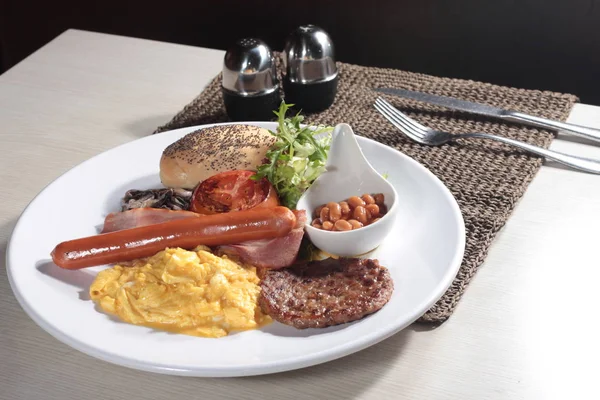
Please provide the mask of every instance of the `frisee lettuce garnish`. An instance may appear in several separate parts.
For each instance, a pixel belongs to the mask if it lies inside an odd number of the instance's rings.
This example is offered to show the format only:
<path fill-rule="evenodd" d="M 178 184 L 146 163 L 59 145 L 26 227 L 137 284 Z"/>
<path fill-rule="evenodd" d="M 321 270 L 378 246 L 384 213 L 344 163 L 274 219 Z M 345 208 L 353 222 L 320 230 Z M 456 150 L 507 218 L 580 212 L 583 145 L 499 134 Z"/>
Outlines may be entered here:
<path fill-rule="evenodd" d="M 267 162 L 258 167 L 257 172 L 251 178 L 257 180 L 266 177 L 275 188 L 282 204 L 290 209 L 294 209 L 300 197 L 318 176 L 325 171 L 325 166 L 330 147 L 332 127 L 318 126 L 310 126 L 300 127 L 304 117 L 298 113 L 290 118 L 286 118 L 286 113 L 293 104 L 286 104 L 282 102 L 279 111 L 274 111 L 278 118 L 278 127 L 277 132 L 270 131 L 270 133 L 278 138 L 266 154 Z"/>

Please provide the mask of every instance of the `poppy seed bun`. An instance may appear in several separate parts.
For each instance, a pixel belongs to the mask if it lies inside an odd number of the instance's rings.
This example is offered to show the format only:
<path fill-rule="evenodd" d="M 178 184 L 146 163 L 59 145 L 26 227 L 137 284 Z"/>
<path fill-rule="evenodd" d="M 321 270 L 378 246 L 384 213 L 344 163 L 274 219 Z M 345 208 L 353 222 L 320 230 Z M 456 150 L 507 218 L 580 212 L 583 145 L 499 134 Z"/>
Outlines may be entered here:
<path fill-rule="evenodd" d="M 221 125 L 202 129 L 192 132 L 170 145 L 164 150 L 160 162 L 160 177 L 163 184 L 167 187 L 192 189 L 200 182 L 212 176 L 225 171 L 242 169 L 243 170 L 255 170 L 262 163 L 269 148 L 277 139 L 267 130 L 256 126 L 246 125 Z"/>

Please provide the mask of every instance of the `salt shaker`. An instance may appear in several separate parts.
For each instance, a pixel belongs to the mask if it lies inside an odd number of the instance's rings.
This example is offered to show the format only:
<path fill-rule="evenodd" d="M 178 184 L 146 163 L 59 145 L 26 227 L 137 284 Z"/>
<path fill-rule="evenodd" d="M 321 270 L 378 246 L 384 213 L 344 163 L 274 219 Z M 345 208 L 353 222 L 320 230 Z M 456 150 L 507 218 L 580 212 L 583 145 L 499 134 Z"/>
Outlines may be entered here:
<path fill-rule="evenodd" d="M 252 121 L 271 120 L 274 116 L 273 111 L 279 109 L 281 101 L 274 57 L 270 49 L 263 41 L 253 38 L 244 38 L 236 42 L 225 54 L 222 75 L 222 92 L 226 111 L 230 119 L 234 121 Z"/>
<path fill-rule="evenodd" d="M 314 25 L 302 25 L 291 33 L 287 39 L 284 51 L 284 59 L 286 67 L 286 74 L 283 81 L 286 103 L 291 103 L 306 112 L 317 112 L 327 109 L 333 103 L 337 91 L 338 77 L 338 71 L 335 63 L 334 46 L 328 34 L 322 29 Z"/>

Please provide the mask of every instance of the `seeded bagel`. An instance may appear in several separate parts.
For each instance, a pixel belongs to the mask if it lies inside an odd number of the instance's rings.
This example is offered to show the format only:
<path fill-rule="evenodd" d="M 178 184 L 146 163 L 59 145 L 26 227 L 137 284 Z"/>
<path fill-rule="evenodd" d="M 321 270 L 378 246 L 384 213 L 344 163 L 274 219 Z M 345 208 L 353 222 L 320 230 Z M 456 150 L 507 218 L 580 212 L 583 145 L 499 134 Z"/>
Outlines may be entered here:
<path fill-rule="evenodd" d="M 160 177 L 162 182 L 166 187 L 192 189 L 200 182 L 216 174 L 231 170 L 255 170 L 263 161 L 270 146 L 275 142 L 276 138 L 266 129 L 250 125 L 233 124 L 216 126 L 197 130 L 188 134 L 167 147 L 163 152 L 160 162 Z"/>

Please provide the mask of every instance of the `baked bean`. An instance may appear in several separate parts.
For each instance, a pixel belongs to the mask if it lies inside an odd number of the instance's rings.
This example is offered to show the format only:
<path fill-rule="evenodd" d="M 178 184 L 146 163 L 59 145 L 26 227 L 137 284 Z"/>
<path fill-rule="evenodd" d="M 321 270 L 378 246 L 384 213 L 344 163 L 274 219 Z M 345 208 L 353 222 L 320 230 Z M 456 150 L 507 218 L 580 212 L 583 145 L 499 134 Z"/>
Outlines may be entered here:
<path fill-rule="evenodd" d="M 379 207 L 379 215 L 382 216 L 386 214 L 388 210 L 387 211 L 387 206 L 386 208 L 385 204 L 380 204 Z"/>
<path fill-rule="evenodd" d="M 347 222 L 350 223 L 352 227 L 352 229 L 358 229 L 364 226 L 363 225 L 363 224 L 355 219 L 351 219 Z"/>
<path fill-rule="evenodd" d="M 314 212 L 314 217 L 316 218 L 320 218 L 320 214 L 323 207 L 324 209 L 325 205 L 320 205 L 322 206 L 317 207 Z"/>
<path fill-rule="evenodd" d="M 382 193 L 372 194 L 366 193 L 361 196 L 353 196 L 343 201 L 324 204 L 316 208 L 314 218 L 311 225 L 316 228 L 331 231 L 346 231 L 360 228 L 375 222 L 388 212 L 387 208 L 384 203 L 384 196 Z"/>
<path fill-rule="evenodd" d="M 379 216 L 379 206 L 376 204 L 369 204 L 364 208 L 370 213 L 373 218 L 375 218 Z"/>
<path fill-rule="evenodd" d="M 351 211 L 349 204 L 345 201 L 343 201 L 339 203 L 342 215 L 342 219 L 348 219 L 349 215 L 350 215 Z"/>
<path fill-rule="evenodd" d="M 356 207 L 361 206 L 365 207 L 365 202 L 360 197 L 356 196 L 351 196 L 347 201 L 349 205 L 352 209 L 356 209 Z"/>
<path fill-rule="evenodd" d="M 323 223 L 327 221 L 329 221 L 330 216 L 330 212 L 329 208 L 325 206 L 325 207 L 322 208 L 320 212 L 320 219 L 322 222 Z"/>
<path fill-rule="evenodd" d="M 329 208 L 329 220 L 335 223 L 336 221 L 340 219 L 342 215 L 341 208 L 339 204 L 335 202 L 329 202 L 326 207 Z"/>
<path fill-rule="evenodd" d="M 375 204 L 375 201 L 373 197 L 369 194 L 363 194 L 361 197 L 361 198 L 365 203 L 367 205 L 371 204 Z"/>
<path fill-rule="evenodd" d="M 353 229 L 352 225 L 347 221 L 342 219 L 338 220 L 337 220 L 334 225 L 334 229 L 337 231 L 348 231 Z"/>
<path fill-rule="evenodd" d="M 372 224 L 376 222 L 382 218 L 376 218 L 374 219 L 369 223 Z"/>
<path fill-rule="evenodd" d="M 368 223 L 367 212 L 364 206 L 358 206 L 354 209 L 353 214 L 353 218 L 357 220 L 363 224 L 364 224 Z"/>

